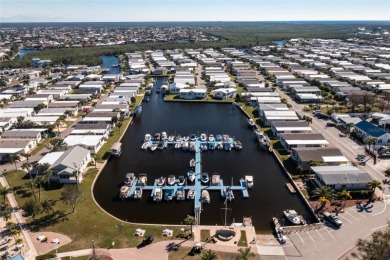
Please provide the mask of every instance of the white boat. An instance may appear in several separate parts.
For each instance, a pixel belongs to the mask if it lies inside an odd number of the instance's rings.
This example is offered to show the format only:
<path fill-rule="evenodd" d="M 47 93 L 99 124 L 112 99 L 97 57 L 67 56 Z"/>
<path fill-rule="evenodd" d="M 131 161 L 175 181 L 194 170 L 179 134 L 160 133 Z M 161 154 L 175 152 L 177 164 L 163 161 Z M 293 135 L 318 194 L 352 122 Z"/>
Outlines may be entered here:
<path fill-rule="evenodd" d="M 216 146 L 216 150 L 217 149 L 221 150 L 224 149 L 224 146 L 222 142 L 218 142 Z"/>
<path fill-rule="evenodd" d="M 176 149 L 180 149 L 182 147 L 181 143 L 176 143 L 174 147 Z"/>
<path fill-rule="evenodd" d="M 216 136 L 216 141 L 219 142 L 223 140 L 222 135 L 218 134 Z"/>
<path fill-rule="evenodd" d="M 226 142 L 224 143 L 229 142 L 229 135 L 225 134 L 223 136 L 223 142 Z"/>
<path fill-rule="evenodd" d="M 144 186 L 148 185 L 147 184 L 147 174 L 140 174 L 139 176 L 137 185 Z"/>
<path fill-rule="evenodd" d="M 250 188 L 248 189 L 252 188 L 254 183 L 253 182 L 253 176 L 246 175 L 245 178 L 245 180 L 247 188 Z"/>
<path fill-rule="evenodd" d="M 180 175 L 179 177 L 178 175 L 178 185 L 181 186 L 185 185 L 186 178 L 184 176 Z"/>
<path fill-rule="evenodd" d="M 254 133 L 257 139 L 258 138 L 262 138 L 264 136 L 264 132 L 259 129 L 256 129 L 255 128 Z"/>
<path fill-rule="evenodd" d="M 203 204 L 204 203 L 210 203 L 210 196 L 208 191 L 207 190 L 203 190 L 201 194 Z"/>
<path fill-rule="evenodd" d="M 189 149 L 189 142 L 188 141 L 184 141 L 182 145 L 183 150 L 185 150 L 185 151 Z"/>
<path fill-rule="evenodd" d="M 161 201 L 162 199 L 162 190 L 160 188 L 156 188 L 154 193 L 153 196 L 153 200 L 156 201 Z"/>
<path fill-rule="evenodd" d="M 157 185 L 160 186 L 164 186 L 165 185 L 166 177 L 161 176 L 157 181 Z"/>
<path fill-rule="evenodd" d="M 190 169 L 187 173 L 188 180 L 192 182 L 195 180 L 195 172 L 191 170 Z"/>
<path fill-rule="evenodd" d="M 122 186 L 120 189 L 120 191 L 119 198 L 123 200 L 127 198 L 128 198 L 130 187 L 128 186 Z"/>
<path fill-rule="evenodd" d="M 182 188 L 178 188 L 176 194 L 177 201 L 178 200 L 185 200 L 185 192 L 183 188 L 181 187 Z"/>
<path fill-rule="evenodd" d="M 210 134 L 208 139 L 210 142 L 214 142 L 215 140 L 215 138 L 213 134 Z"/>
<path fill-rule="evenodd" d="M 176 135 L 175 140 L 176 142 L 180 142 L 182 139 L 180 135 Z"/>
<path fill-rule="evenodd" d="M 168 138 L 169 143 L 170 142 L 174 142 L 175 138 L 175 136 L 174 135 L 170 135 Z"/>
<path fill-rule="evenodd" d="M 191 167 L 195 167 L 196 165 L 196 163 L 195 159 L 191 159 L 189 163 L 190 168 Z"/>
<path fill-rule="evenodd" d="M 202 183 L 207 184 L 209 181 L 209 176 L 207 172 L 203 172 L 205 173 L 202 173 L 201 177 L 201 181 Z"/>
<path fill-rule="evenodd" d="M 234 148 L 237 150 L 241 150 L 242 148 L 242 143 L 239 141 L 234 141 Z"/>
<path fill-rule="evenodd" d="M 195 197 L 195 190 L 194 189 L 190 189 L 187 194 L 187 199 L 194 199 Z"/>
<path fill-rule="evenodd" d="M 150 146 L 150 142 L 144 142 L 141 147 L 141 149 L 145 150 Z"/>
<path fill-rule="evenodd" d="M 152 151 L 152 152 L 156 150 L 158 146 L 157 144 L 153 144 L 149 146 L 150 151 Z"/>
<path fill-rule="evenodd" d="M 218 174 L 213 174 L 212 177 L 212 184 L 210 185 L 215 186 L 221 185 L 220 184 L 220 175 Z"/>
<path fill-rule="evenodd" d="M 230 188 L 232 187 L 228 187 L 224 189 L 225 198 L 229 201 L 232 201 L 234 198 L 233 190 Z"/>
<path fill-rule="evenodd" d="M 205 151 L 209 150 L 208 149 L 208 147 L 207 143 L 201 143 L 200 146 L 200 150 Z"/>
<path fill-rule="evenodd" d="M 231 143 L 227 142 L 223 144 L 225 145 L 224 146 L 225 150 L 229 151 L 233 148 L 232 147 Z"/>
<path fill-rule="evenodd" d="M 299 225 L 301 223 L 301 219 L 300 217 L 296 211 L 291 209 L 285 209 L 287 210 L 283 211 L 284 214 L 287 219 L 292 223 L 296 225 Z"/>
<path fill-rule="evenodd" d="M 204 133 L 203 133 L 200 135 L 200 139 L 202 142 L 206 142 L 207 140 L 207 135 Z"/>
<path fill-rule="evenodd" d="M 162 132 L 161 135 L 161 140 L 164 140 L 168 138 L 167 133 L 166 132 Z"/>
<path fill-rule="evenodd" d="M 174 175 L 169 175 L 167 180 L 167 184 L 170 185 L 174 185 L 176 181 L 176 179 Z"/>
<path fill-rule="evenodd" d="M 260 139 L 260 143 L 265 146 L 268 147 L 269 145 L 269 144 L 268 140 L 264 137 Z"/>
<path fill-rule="evenodd" d="M 141 187 L 137 187 L 134 192 L 134 199 L 141 199 L 142 197 L 142 189 Z"/>
<path fill-rule="evenodd" d="M 248 126 L 252 127 L 255 126 L 255 121 L 251 118 L 250 118 L 246 121 L 248 122 Z"/>
<path fill-rule="evenodd" d="M 133 173 L 127 173 L 125 177 L 124 184 L 128 186 L 132 186 L 134 182 L 136 179 L 135 174 Z"/>
<path fill-rule="evenodd" d="M 189 141 L 190 139 L 190 137 L 188 136 L 184 136 L 183 139 L 183 141 Z"/>
<path fill-rule="evenodd" d="M 146 134 L 144 140 L 144 142 L 148 142 L 151 141 L 152 137 L 150 134 Z"/>
<path fill-rule="evenodd" d="M 189 147 L 190 151 L 195 152 L 196 150 L 196 148 L 195 143 L 190 143 L 190 149 Z"/>

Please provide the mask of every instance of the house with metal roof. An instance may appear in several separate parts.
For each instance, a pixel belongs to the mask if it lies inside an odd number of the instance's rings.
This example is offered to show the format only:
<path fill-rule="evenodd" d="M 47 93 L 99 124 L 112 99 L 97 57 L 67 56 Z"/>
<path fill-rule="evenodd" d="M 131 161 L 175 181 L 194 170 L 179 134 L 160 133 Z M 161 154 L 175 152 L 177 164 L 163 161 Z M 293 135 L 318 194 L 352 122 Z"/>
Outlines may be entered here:
<path fill-rule="evenodd" d="M 347 165 L 349 161 L 341 152 L 338 148 L 330 147 L 324 147 L 320 149 L 311 147 L 307 147 L 303 148 L 291 148 L 291 158 L 296 162 L 298 166 L 302 167 L 305 171 L 310 169 L 310 162 L 314 162 L 323 163 L 329 166 Z"/>
<path fill-rule="evenodd" d="M 91 156 L 90 151 L 82 147 L 78 146 L 75 146 L 65 151 L 61 151 L 48 153 L 37 163 L 42 164 L 47 163 L 51 165 L 49 169 L 53 173 L 50 177 L 51 180 L 56 182 L 63 183 L 74 183 L 81 182 L 83 178 L 84 172 L 88 165 L 91 160 Z M 77 176 L 75 175 L 77 172 Z"/>
<path fill-rule="evenodd" d="M 263 114 L 261 118 L 264 123 L 264 125 L 269 126 L 271 125 L 271 122 L 280 121 L 299 121 L 299 119 L 295 111 L 284 111 L 277 110 L 273 111 L 263 111 Z"/>
<path fill-rule="evenodd" d="M 364 120 L 359 122 L 354 126 L 354 132 L 358 137 L 365 138 L 374 138 L 378 141 L 374 144 L 376 145 L 381 146 L 386 146 L 390 145 L 390 134 L 385 131 L 378 126 L 375 125 L 367 121 Z"/>
<path fill-rule="evenodd" d="M 373 180 L 369 174 L 353 166 L 340 165 L 342 166 L 319 166 L 311 167 L 311 171 L 315 174 L 314 181 L 319 186 L 327 186 L 337 191 L 344 190 L 364 190 L 371 189 L 367 184 Z"/>
<path fill-rule="evenodd" d="M 0 161 L 9 161 L 10 155 L 16 153 L 21 154 L 25 153 L 26 154 L 33 150 L 37 145 L 37 143 L 35 139 L 30 139 L 8 138 L 0 138 Z"/>
<path fill-rule="evenodd" d="M 21 139 L 35 139 L 38 144 L 42 139 L 41 131 L 32 130 L 26 129 L 13 129 L 11 130 L 5 131 L 1 136 L 2 139 L 10 139 L 14 138 Z M 42 129 L 43 132 L 46 129 Z"/>
<path fill-rule="evenodd" d="M 75 146 L 79 146 L 83 147 L 91 152 L 91 154 L 95 154 L 100 150 L 104 143 L 104 137 L 101 135 L 68 135 L 64 140 L 64 141 L 67 145 L 68 148 Z"/>
<path fill-rule="evenodd" d="M 279 136 L 280 142 L 287 151 L 289 151 L 293 148 L 302 147 L 324 147 L 329 144 L 323 136 L 322 134 L 318 133 L 292 133 L 290 134 L 280 134 Z"/>
<path fill-rule="evenodd" d="M 308 133 L 312 132 L 312 130 L 310 126 L 304 121 L 273 121 L 271 124 L 271 130 L 275 136 L 279 137 L 278 136 L 283 133 Z"/>

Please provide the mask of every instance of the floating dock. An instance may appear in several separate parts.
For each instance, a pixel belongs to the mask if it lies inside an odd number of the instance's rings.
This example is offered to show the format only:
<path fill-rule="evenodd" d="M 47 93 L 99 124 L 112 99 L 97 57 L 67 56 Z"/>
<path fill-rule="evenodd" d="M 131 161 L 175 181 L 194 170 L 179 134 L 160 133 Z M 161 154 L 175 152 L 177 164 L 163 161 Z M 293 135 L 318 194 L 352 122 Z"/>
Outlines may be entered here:
<path fill-rule="evenodd" d="M 296 191 L 292 185 L 291 183 L 286 183 L 286 187 L 289 189 L 290 193 L 296 193 Z"/>
<path fill-rule="evenodd" d="M 182 188 L 187 191 L 191 189 L 195 190 L 194 207 L 194 213 L 198 224 L 199 224 L 200 214 L 202 210 L 202 200 L 201 196 L 202 190 L 215 191 L 219 191 L 222 198 L 225 198 L 225 188 L 230 187 L 234 191 L 242 191 L 242 198 L 249 198 L 248 188 L 244 179 L 240 179 L 240 185 L 233 186 L 225 186 L 221 178 L 219 185 L 202 185 L 201 179 L 202 171 L 201 149 L 200 149 L 202 142 L 197 138 L 196 142 L 192 142 L 195 147 L 195 180 L 191 185 L 187 185 L 179 186 L 177 180 L 174 185 L 157 186 L 158 180 L 157 178 L 152 185 L 148 185 L 142 186 L 142 190 L 148 190 L 152 191 L 151 196 L 154 194 L 156 189 L 158 188 L 162 190 L 173 190 L 173 197 L 176 198 L 176 193 L 178 188 Z M 136 188 L 141 186 L 137 186 L 138 182 L 134 181 L 129 191 L 128 198 L 132 198 Z M 230 137 L 229 141 L 233 144 L 233 141 Z M 166 140 L 167 144 L 170 143 Z M 210 178 L 211 181 L 211 175 Z"/>

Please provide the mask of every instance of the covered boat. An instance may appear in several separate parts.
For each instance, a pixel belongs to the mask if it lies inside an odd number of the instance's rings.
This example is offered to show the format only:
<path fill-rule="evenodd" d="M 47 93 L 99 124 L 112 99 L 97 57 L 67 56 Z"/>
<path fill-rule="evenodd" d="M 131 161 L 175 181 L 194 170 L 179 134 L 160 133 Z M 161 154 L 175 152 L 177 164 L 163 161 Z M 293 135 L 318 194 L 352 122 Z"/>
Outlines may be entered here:
<path fill-rule="evenodd" d="M 195 180 L 195 172 L 191 170 L 190 169 L 187 173 L 188 180 L 192 182 Z"/>
<path fill-rule="evenodd" d="M 201 192 L 202 198 L 202 202 L 205 203 L 210 203 L 210 196 L 208 191 L 206 190 L 202 190 L 202 194 Z"/>
<path fill-rule="evenodd" d="M 135 191 L 134 192 L 134 199 L 141 199 L 142 197 L 142 188 L 140 187 L 136 187 Z"/>
<path fill-rule="evenodd" d="M 128 194 L 130 190 L 130 187 L 128 186 L 122 186 L 120 189 L 119 198 L 122 199 L 122 200 L 127 198 L 129 194 Z"/>
<path fill-rule="evenodd" d="M 212 177 L 212 184 L 213 186 L 217 186 L 220 185 L 220 175 L 218 174 L 213 174 Z"/>
<path fill-rule="evenodd" d="M 122 143 L 120 142 L 115 142 L 111 147 L 109 151 L 110 154 L 111 152 L 111 155 L 115 156 L 119 156 L 121 155 L 121 151 Z"/>
<path fill-rule="evenodd" d="M 166 177 L 161 176 L 157 181 L 157 185 L 160 186 L 164 186 L 165 185 Z"/>
<path fill-rule="evenodd" d="M 245 176 L 245 180 L 247 188 L 252 188 L 254 183 L 253 182 L 253 176 L 247 175 Z"/>
<path fill-rule="evenodd" d="M 195 197 L 195 190 L 194 189 L 190 189 L 187 194 L 187 199 L 194 199 Z"/>
<path fill-rule="evenodd" d="M 176 181 L 176 179 L 174 175 L 169 175 L 167 181 L 168 185 L 174 185 Z"/>
<path fill-rule="evenodd" d="M 292 223 L 296 225 L 299 225 L 301 223 L 301 219 L 300 217 L 296 211 L 291 209 L 285 209 L 287 210 L 283 211 L 284 214 L 287 219 Z"/>
<path fill-rule="evenodd" d="M 156 188 L 154 193 L 153 196 L 153 200 L 156 201 L 161 201 L 162 199 L 162 192 L 161 188 Z"/>
<path fill-rule="evenodd" d="M 176 196 L 177 200 L 184 200 L 185 198 L 185 192 L 183 188 L 184 187 L 181 187 L 177 189 Z"/>

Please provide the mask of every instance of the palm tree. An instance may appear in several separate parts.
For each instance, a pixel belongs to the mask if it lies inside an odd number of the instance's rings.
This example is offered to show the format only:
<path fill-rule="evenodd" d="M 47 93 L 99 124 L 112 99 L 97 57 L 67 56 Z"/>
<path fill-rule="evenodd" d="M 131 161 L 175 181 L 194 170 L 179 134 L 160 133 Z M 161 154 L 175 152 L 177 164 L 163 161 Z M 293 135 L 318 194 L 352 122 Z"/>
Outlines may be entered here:
<path fill-rule="evenodd" d="M 236 257 L 236 260 L 247 260 L 251 258 L 257 256 L 252 252 L 251 251 L 251 247 L 247 248 L 241 248 L 238 250 L 240 254 L 240 255 Z"/>
<path fill-rule="evenodd" d="M 375 189 L 377 188 L 381 190 L 382 190 L 382 186 L 380 181 L 376 180 L 374 180 L 370 182 L 369 181 L 368 185 L 372 190 L 372 195 L 371 199 L 373 199 L 375 195 Z"/>
<path fill-rule="evenodd" d="M 36 176 L 34 180 L 35 187 L 36 186 L 39 190 L 38 197 L 38 201 L 40 201 L 41 195 L 40 197 L 41 189 L 42 186 L 45 182 L 45 180 L 43 176 Z"/>
<path fill-rule="evenodd" d="M 208 251 L 204 251 L 201 255 L 199 259 L 202 260 L 217 260 L 218 258 L 217 254 L 214 252 L 210 250 L 206 250 Z"/>
<path fill-rule="evenodd" d="M 21 159 L 19 154 L 15 153 L 13 154 L 11 154 L 10 157 L 10 163 L 13 163 L 15 166 L 15 170 L 17 170 L 17 162 L 20 162 Z"/>
<path fill-rule="evenodd" d="M 11 188 L 1 187 L 0 188 L 0 196 L 4 197 L 3 198 L 3 199 L 4 204 L 6 200 L 6 196 L 7 194 L 12 192 L 12 189 Z"/>
<path fill-rule="evenodd" d="M 318 201 L 321 202 L 321 208 L 323 208 L 326 204 L 327 201 L 331 201 L 335 198 L 336 194 L 335 193 L 332 189 L 327 186 L 322 186 L 318 188 L 316 188 L 313 192 L 313 197 L 319 198 L 318 199 Z"/>
<path fill-rule="evenodd" d="M 347 198 L 348 199 L 351 199 L 352 197 L 350 193 L 350 191 L 344 190 L 340 192 L 338 196 L 343 202 L 344 200 L 344 207 L 346 203 Z"/>
<path fill-rule="evenodd" d="M 376 143 L 377 141 L 377 139 L 376 138 L 368 137 L 366 138 L 364 138 L 363 142 L 368 145 L 368 149 L 370 153 L 370 151 L 371 145 Z"/>
<path fill-rule="evenodd" d="M 44 180 L 44 181 L 48 183 L 50 189 L 50 178 L 52 174 L 52 171 L 49 169 L 48 169 L 43 172 Z"/>
<path fill-rule="evenodd" d="M 31 171 L 32 169 L 32 164 L 28 162 L 24 163 L 21 165 L 21 168 L 29 173 L 30 179 L 32 179 Z"/>
<path fill-rule="evenodd" d="M 196 221 L 194 216 L 188 215 L 187 216 L 184 220 L 184 222 L 186 225 L 190 225 L 191 230 L 191 234 L 192 236 L 193 232 L 192 228 Z"/>

